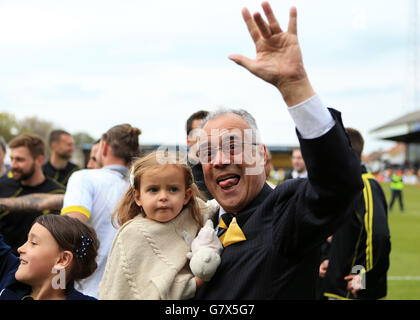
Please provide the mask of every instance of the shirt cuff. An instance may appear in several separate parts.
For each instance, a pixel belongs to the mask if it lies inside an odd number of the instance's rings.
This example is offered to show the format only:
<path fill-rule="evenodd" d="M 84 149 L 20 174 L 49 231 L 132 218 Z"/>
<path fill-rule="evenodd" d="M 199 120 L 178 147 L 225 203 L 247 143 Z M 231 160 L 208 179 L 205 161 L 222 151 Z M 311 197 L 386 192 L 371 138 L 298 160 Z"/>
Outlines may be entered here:
<path fill-rule="evenodd" d="M 329 131 L 335 124 L 335 122 L 327 108 L 323 105 L 318 95 L 316 93 L 315 95 L 297 105 L 288 108 L 290 114 L 295 123 L 296 127 L 302 138 L 307 139 L 314 139 L 319 137 L 323 135 Z"/>

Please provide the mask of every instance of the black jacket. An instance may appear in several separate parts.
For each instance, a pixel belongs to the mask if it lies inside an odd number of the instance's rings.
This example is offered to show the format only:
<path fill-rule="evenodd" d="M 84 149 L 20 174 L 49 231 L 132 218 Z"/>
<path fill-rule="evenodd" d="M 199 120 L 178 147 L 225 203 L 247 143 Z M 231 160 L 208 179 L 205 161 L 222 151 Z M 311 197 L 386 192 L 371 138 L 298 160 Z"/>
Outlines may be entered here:
<path fill-rule="evenodd" d="M 80 169 L 77 165 L 69 161 L 64 169 L 57 169 L 52 165 L 50 161 L 48 161 L 43 164 L 42 168 L 45 175 L 61 185 L 65 186 L 66 187 L 69 179 L 72 174 L 76 171 Z"/>
<path fill-rule="evenodd" d="M 358 299 L 377 299 L 384 298 L 387 293 L 387 271 L 389 267 L 389 257 L 391 248 L 389 227 L 388 227 L 387 204 L 382 188 L 374 177 L 366 174 L 366 168 L 362 166 L 366 186 L 354 204 L 352 212 L 347 221 L 334 233 L 329 254 L 329 262 L 325 280 L 324 295 L 328 297 L 354 299 L 352 294 L 346 290 L 347 284 L 343 277 L 352 274 L 356 274 L 364 268 L 365 289 L 358 291 Z M 367 211 L 365 198 L 367 200 Z"/>

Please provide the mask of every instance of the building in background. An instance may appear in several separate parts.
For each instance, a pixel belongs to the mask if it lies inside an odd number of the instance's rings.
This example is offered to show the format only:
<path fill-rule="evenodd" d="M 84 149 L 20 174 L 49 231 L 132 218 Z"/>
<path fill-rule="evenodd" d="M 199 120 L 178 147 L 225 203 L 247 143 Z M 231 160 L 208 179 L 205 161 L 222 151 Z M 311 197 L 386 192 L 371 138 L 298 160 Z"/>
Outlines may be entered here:
<path fill-rule="evenodd" d="M 420 168 L 420 111 L 415 111 L 398 118 L 370 131 L 370 132 L 375 138 L 385 140 L 397 142 L 396 148 L 399 149 L 404 148 L 405 152 L 401 160 L 401 152 L 394 152 L 394 154 L 390 153 L 387 158 L 382 159 L 390 162 L 390 164 L 398 164 L 407 167 L 413 167 Z M 401 147 L 404 143 L 405 147 Z"/>

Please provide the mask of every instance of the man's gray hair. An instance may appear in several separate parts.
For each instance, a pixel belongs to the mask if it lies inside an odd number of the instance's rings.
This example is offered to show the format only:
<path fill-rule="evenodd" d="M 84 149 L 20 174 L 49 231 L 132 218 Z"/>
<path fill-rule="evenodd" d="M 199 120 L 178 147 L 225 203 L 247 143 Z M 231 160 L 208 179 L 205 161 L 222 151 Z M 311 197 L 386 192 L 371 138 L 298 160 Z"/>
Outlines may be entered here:
<path fill-rule="evenodd" d="M 201 130 L 204 127 L 207 122 L 220 116 L 230 114 L 235 114 L 239 116 L 243 119 L 244 119 L 253 133 L 253 140 L 254 138 L 256 143 L 262 143 L 257 124 L 255 119 L 250 113 L 243 109 L 220 108 L 215 111 L 210 112 L 203 120 L 200 126 Z"/>

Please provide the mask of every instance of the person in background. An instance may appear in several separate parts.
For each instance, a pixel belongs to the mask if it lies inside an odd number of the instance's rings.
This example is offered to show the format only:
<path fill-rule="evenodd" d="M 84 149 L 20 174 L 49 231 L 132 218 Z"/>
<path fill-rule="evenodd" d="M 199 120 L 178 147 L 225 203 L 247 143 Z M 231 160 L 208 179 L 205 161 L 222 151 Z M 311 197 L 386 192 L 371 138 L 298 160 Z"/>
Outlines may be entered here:
<path fill-rule="evenodd" d="M 5 164 L 4 161 L 5 157 L 7 152 L 6 143 L 3 137 L 1 135 L 0 137 L 0 178 L 7 175 L 10 171 L 10 165 Z"/>
<path fill-rule="evenodd" d="M 302 153 L 300 148 L 294 148 L 292 152 L 292 164 L 293 170 L 287 174 L 286 175 L 284 180 L 292 179 L 297 178 L 307 178 L 307 172 L 305 162 L 302 156 Z"/>
<path fill-rule="evenodd" d="M 87 168 L 90 169 L 99 169 L 100 167 L 97 161 L 97 154 L 99 150 L 100 142 L 100 140 L 97 140 L 92 146 L 90 153 L 89 160 L 87 164 Z"/>
<path fill-rule="evenodd" d="M 9 211 L 20 211 L 24 212 L 39 211 L 53 211 L 60 212 L 62 208 L 64 198 L 64 194 L 52 194 L 36 193 L 32 193 L 16 198 L 0 198 L 0 210 Z M 88 169 L 96 169 L 100 168 L 96 159 L 96 156 L 99 149 L 99 144 L 100 140 L 98 139 L 92 147 L 89 160 L 87 166 Z M 2 148 L 0 148 L 0 158 L 1 156 L 1 152 Z M 0 147 L 1 145 L 1 138 L 0 140 Z"/>
<path fill-rule="evenodd" d="M 389 208 L 391 211 L 395 201 L 397 198 L 399 202 L 400 212 L 404 212 L 403 193 L 404 184 L 403 182 L 402 175 L 402 171 L 398 170 L 391 175 L 390 189 L 391 191 L 391 200 L 389 206 Z"/>
<path fill-rule="evenodd" d="M 73 137 L 67 132 L 63 130 L 53 130 L 49 136 L 49 143 L 51 150 L 51 155 L 48 161 L 44 163 L 43 167 L 44 174 L 64 186 L 66 186 L 70 175 L 79 169 L 77 165 L 71 162 L 72 155 L 75 148 L 74 141 Z"/>
<path fill-rule="evenodd" d="M 68 215 L 92 226 L 96 232 L 101 245 L 98 252 L 97 260 L 98 268 L 91 276 L 75 283 L 75 288 L 83 293 L 97 298 L 99 284 L 105 269 L 108 253 L 117 230 L 113 227 L 111 218 L 116 206 L 128 188 L 128 171 L 133 159 L 140 155 L 139 137 L 141 130 L 128 124 L 121 124 L 113 127 L 103 134 L 100 143 L 97 159 L 100 169 L 85 169 L 77 171 L 70 177 L 63 203 L 62 215 Z"/>
<path fill-rule="evenodd" d="M 0 198 L 16 198 L 39 193 L 54 195 L 63 195 L 65 191 L 64 187 L 51 179 L 45 176 L 42 169 L 42 164 L 44 163 L 45 145 L 44 141 L 37 135 L 33 134 L 21 134 L 13 139 L 9 142 L 12 178 L 8 177 L 0 179 Z M 17 248 L 21 246 L 26 240 L 26 236 L 35 218 L 43 214 L 50 213 L 59 213 L 59 211 L 25 209 L 19 206 L 13 210 L 11 207 L 0 205 L 0 233 L 3 233 L 4 241 L 11 247 L 13 252 L 17 255 Z M 23 203 L 24 208 L 28 203 Z"/>
<path fill-rule="evenodd" d="M 360 194 L 358 199 L 351 205 L 352 213 L 342 226 L 333 234 L 327 260 L 324 260 L 320 267 L 320 276 L 324 275 L 324 296 L 330 299 L 355 299 L 364 300 L 385 298 L 387 294 L 387 271 L 389 267 L 389 258 L 391 247 L 388 219 L 387 204 L 383 190 L 372 174 L 367 171 L 365 166 L 361 162 L 361 157 L 364 145 L 364 140 L 360 132 L 352 128 L 346 128 L 352 147 L 360 160 L 364 189 Z"/>
<path fill-rule="evenodd" d="M 187 143 L 189 150 L 188 157 L 188 161 L 192 169 L 194 180 L 196 184 L 199 189 L 208 200 L 213 199 L 213 197 L 206 187 L 205 183 L 201 164 L 197 155 L 197 141 L 199 136 L 201 124 L 208 114 L 209 111 L 201 110 L 194 113 L 188 118 L 186 123 Z"/>

